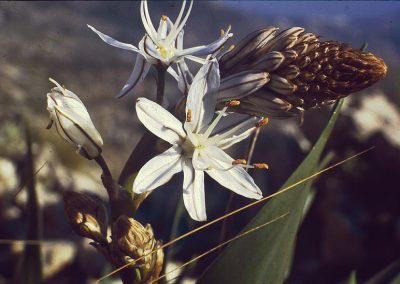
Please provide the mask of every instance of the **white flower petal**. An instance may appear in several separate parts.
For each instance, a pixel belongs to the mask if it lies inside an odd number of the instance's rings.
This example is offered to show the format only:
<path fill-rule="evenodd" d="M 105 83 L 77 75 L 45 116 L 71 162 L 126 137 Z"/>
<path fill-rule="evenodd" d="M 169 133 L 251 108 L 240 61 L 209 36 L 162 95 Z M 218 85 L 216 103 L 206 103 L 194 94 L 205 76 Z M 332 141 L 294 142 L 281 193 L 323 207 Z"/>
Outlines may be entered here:
<path fill-rule="evenodd" d="M 173 25 L 173 24 L 169 18 L 170 17 L 164 16 L 162 16 L 160 20 L 159 26 L 157 32 L 157 36 L 159 40 L 165 40 Z"/>
<path fill-rule="evenodd" d="M 206 142 L 210 145 L 216 145 L 222 149 L 226 149 L 235 144 L 245 139 L 251 135 L 255 131 L 257 122 L 261 119 L 255 117 L 251 117 L 239 123 L 234 126 L 230 126 L 228 130 L 215 135 Z"/>
<path fill-rule="evenodd" d="M 119 48 L 136 52 L 139 52 L 138 48 L 137 48 L 131 44 L 124 43 L 120 42 L 105 34 L 99 31 L 90 25 L 87 25 L 90 29 L 96 33 L 103 41 L 112 46 Z"/>
<path fill-rule="evenodd" d="M 188 55 L 187 54 L 184 58 L 188 59 L 192 61 L 203 65 L 204 64 L 206 63 L 206 59 L 204 59 L 200 57 Z"/>
<path fill-rule="evenodd" d="M 146 0 L 142 0 L 141 3 L 140 10 L 142 22 L 144 26 L 146 31 L 150 37 L 154 40 L 156 39 L 157 35 L 157 33 L 155 29 L 148 11 L 148 7 L 147 2 Z"/>
<path fill-rule="evenodd" d="M 243 167 L 237 165 L 229 170 L 225 171 L 214 169 L 206 171 L 210 176 L 220 184 L 236 193 L 245 197 L 250 198 L 258 199 L 262 198 L 262 192 L 255 183 L 252 177 L 245 171 Z M 227 164 L 232 164 L 233 159 L 227 154 L 222 150 L 217 147 L 209 147 L 203 150 L 203 151 L 207 152 L 207 156 L 211 157 L 216 163 L 221 165 L 221 167 L 226 167 Z"/>
<path fill-rule="evenodd" d="M 181 79 L 177 72 L 171 67 L 171 66 L 167 68 L 167 72 L 172 76 L 173 76 L 176 81 L 179 82 L 180 78 Z"/>
<path fill-rule="evenodd" d="M 207 45 L 204 45 L 190 48 L 177 51 L 176 54 L 177 57 L 185 56 L 189 55 L 196 56 L 204 56 L 215 53 L 217 51 L 218 51 L 233 34 L 229 33 L 230 27 L 227 32 L 221 37 L 217 40 Z"/>
<path fill-rule="evenodd" d="M 139 48 L 141 52 L 151 64 L 157 64 L 158 60 L 163 61 L 164 61 L 162 57 L 160 55 L 158 51 L 156 46 L 153 41 L 149 36 L 145 35 L 139 44 Z"/>
<path fill-rule="evenodd" d="M 187 96 L 191 85 L 193 81 L 193 76 L 190 71 L 184 59 L 181 59 L 181 60 L 177 62 L 177 67 L 179 75 L 178 86 L 179 90 L 181 91 L 184 96 Z"/>
<path fill-rule="evenodd" d="M 148 191 L 152 190 L 164 184 L 170 180 L 174 174 L 182 171 L 182 163 L 181 158 L 180 147 L 174 146 L 164 152 L 148 161 L 140 170 L 134 181 L 133 186 L 133 192 L 139 194 Z"/>
<path fill-rule="evenodd" d="M 138 98 L 136 105 L 136 111 L 139 119 L 144 125 L 147 129 L 157 136 L 166 141 L 172 144 L 176 144 L 181 142 L 181 140 L 185 138 L 186 134 L 183 129 L 181 122 L 170 113 L 158 104 L 152 101 L 145 98 Z"/>
<path fill-rule="evenodd" d="M 189 91 L 188 94 L 186 106 L 186 115 L 190 109 L 192 120 L 185 122 L 185 128 L 187 127 L 192 131 L 198 133 L 202 128 L 210 123 L 214 115 L 215 108 L 217 101 L 216 93 L 219 87 L 220 82 L 219 67 L 216 58 L 209 60 L 203 65 L 194 78 Z"/>
<path fill-rule="evenodd" d="M 165 42 L 168 45 L 173 42 L 174 42 L 177 37 L 182 30 L 186 23 L 190 14 L 193 4 L 193 0 L 191 0 L 188 10 L 185 16 L 181 22 L 180 20 L 182 15 L 185 7 L 186 1 L 184 1 L 180 12 L 177 19 L 174 24 L 172 28 L 170 33 L 169 33 Z"/>
<path fill-rule="evenodd" d="M 120 91 L 116 97 L 116 98 L 120 98 L 124 96 L 134 89 L 135 86 L 142 82 L 145 78 L 151 66 L 151 64 L 139 53 L 136 58 L 136 60 L 134 68 L 128 80 L 125 84 L 121 91 Z"/>
<path fill-rule="evenodd" d="M 175 44 L 177 50 L 182 50 L 183 48 L 183 44 L 184 30 L 181 30 L 181 31 L 178 35 L 176 39 Z"/>
<path fill-rule="evenodd" d="M 183 171 L 184 175 L 183 188 L 183 196 L 184 204 L 191 218 L 197 221 L 207 221 L 205 200 L 204 179 L 204 171 L 194 170 L 190 161 L 191 160 L 187 160 L 182 162 Z"/>

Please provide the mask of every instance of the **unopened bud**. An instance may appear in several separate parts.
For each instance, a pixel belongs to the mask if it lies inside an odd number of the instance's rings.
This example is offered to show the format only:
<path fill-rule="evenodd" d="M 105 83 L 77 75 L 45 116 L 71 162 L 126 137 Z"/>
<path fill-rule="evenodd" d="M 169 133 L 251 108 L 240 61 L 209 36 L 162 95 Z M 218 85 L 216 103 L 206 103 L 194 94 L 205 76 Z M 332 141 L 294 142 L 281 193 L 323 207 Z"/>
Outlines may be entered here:
<path fill-rule="evenodd" d="M 231 52 L 227 53 L 221 58 L 219 62 L 220 66 L 221 74 L 226 76 L 238 72 L 239 68 L 241 72 L 246 69 L 241 67 L 248 61 L 249 57 L 262 47 L 265 43 L 269 41 L 277 29 L 278 28 L 272 27 L 267 27 L 267 28 L 256 31 L 250 34 L 237 45 L 235 47 Z"/>
<path fill-rule="evenodd" d="M 91 239 L 102 244 L 107 243 L 106 234 L 108 220 L 105 206 L 101 201 L 91 197 L 89 195 L 72 191 L 65 191 L 63 195 L 64 205 L 69 222 L 74 231 L 81 236 Z"/>
<path fill-rule="evenodd" d="M 87 159 L 92 159 L 98 157 L 102 151 L 103 142 L 101 137 L 94 125 L 84 105 L 77 95 L 63 87 L 52 79 L 49 80 L 57 86 L 50 91 L 52 92 L 47 94 L 47 108 L 50 113 L 50 117 L 51 121 L 48 126 L 49 129 L 54 121 L 58 133 L 63 139 L 75 147 L 76 147 L 78 152 Z"/>
<path fill-rule="evenodd" d="M 253 71 L 244 71 L 227 77 L 222 80 L 218 92 L 218 101 L 239 100 L 244 97 L 256 91 L 265 85 L 269 80 L 269 75 L 267 72 Z"/>

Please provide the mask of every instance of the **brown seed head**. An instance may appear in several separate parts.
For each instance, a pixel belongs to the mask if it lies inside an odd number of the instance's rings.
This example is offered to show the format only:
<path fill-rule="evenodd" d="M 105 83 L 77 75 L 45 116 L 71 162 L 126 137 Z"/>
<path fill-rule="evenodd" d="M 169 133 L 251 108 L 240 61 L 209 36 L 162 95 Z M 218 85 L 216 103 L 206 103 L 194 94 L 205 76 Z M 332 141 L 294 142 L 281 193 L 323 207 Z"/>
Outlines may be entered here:
<path fill-rule="evenodd" d="M 237 45 L 245 52 L 234 49 L 220 59 L 220 65 L 222 78 L 246 70 L 261 70 L 270 74 L 269 81 L 260 90 L 241 98 L 241 104 L 234 111 L 261 116 L 285 117 L 295 115 L 308 109 L 330 104 L 343 97 L 366 88 L 381 80 L 387 74 L 387 67 L 383 60 L 370 53 L 364 52 L 350 47 L 345 44 L 333 41 L 321 42 L 315 34 L 305 32 L 302 28 L 294 27 L 276 34 L 276 30 L 271 27 L 253 33 Z"/>

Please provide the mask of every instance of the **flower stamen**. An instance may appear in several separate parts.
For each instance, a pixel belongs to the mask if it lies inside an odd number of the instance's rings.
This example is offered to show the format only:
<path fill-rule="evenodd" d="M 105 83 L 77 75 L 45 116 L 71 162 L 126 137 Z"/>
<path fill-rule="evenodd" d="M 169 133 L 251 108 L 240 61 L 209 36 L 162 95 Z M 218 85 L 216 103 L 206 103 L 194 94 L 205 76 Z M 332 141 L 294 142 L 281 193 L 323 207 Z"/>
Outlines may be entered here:
<path fill-rule="evenodd" d="M 228 107 L 226 105 L 219 113 L 217 117 L 214 120 L 209 126 L 205 132 L 204 131 L 204 135 L 205 139 L 207 139 L 214 129 L 220 120 L 224 115 L 225 114 Z"/>
<path fill-rule="evenodd" d="M 227 108 L 228 107 L 233 107 L 238 106 L 240 105 L 240 101 L 238 100 L 232 100 L 226 103 Z"/>
<path fill-rule="evenodd" d="M 192 111 L 193 110 L 189 109 L 188 108 L 186 118 L 186 122 L 192 122 Z"/>
<path fill-rule="evenodd" d="M 259 128 L 267 124 L 268 124 L 269 120 L 268 118 L 262 118 L 258 123 L 257 121 L 256 127 Z"/>
<path fill-rule="evenodd" d="M 247 163 L 248 162 L 244 159 L 237 159 L 232 161 L 232 165 L 246 165 Z"/>
<path fill-rule="evenodd" d="M 269 169 L 269 165 L 265 163 L 254 163 L 253 166 L 255 169 Z"/>

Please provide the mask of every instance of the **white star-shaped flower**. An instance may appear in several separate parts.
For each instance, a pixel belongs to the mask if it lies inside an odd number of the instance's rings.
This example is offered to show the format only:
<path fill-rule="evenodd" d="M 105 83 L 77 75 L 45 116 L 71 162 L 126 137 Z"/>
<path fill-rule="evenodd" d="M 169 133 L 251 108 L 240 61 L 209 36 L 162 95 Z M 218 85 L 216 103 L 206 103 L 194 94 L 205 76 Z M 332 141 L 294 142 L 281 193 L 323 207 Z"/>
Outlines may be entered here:
<path fill-rule="evenodd" d="M 220 82 L 218 64 L 216 59 L 207 60 L 195 77 L 188 93 L 186 109 L 186 119 L 184 123 L 181 122 L 169 112 L 156 103 L 145 98 L 138 98 L 136 105 L 136 109 L 138 117 L 145 127 L 160 138 L 173 145 L 169 149 L 147 162 L 139 172 L 133 184 L 133 191 L 138 194 L 155 189 L 170 180 L 173 175 L 182 171 L 184 175 L 183 186 L 183 194 L 184 204 L 193 220 L 206 221 L 206 213 L 204 185 L 204 176 L 205 172 L 220 184 L 236 193 L 249 198 L 258 199 L 262 197 L 262 193 L 250 175 L 245 171 L 244 167 L 254 167 L 246 165 L 246 161 L 234 159 L 227 154 L 223 150 L 246 138 L 258 127 L 265 124 L 267 120 L 254 117 L 245 120 L 219 133 L 214 133 L 215 128 L 220 120 L 225 114 L 226 108 L 213 120 L 215 108 L 217 101 L 216 91 L 218 90 Z M 264 164 L 256 164 L 255 167 L 264 168 L 268 167 Z"/>
<path fill-rule="evenodd" d="M 169 73 L 176 74 L 172 68 L 167 68 L 174 63 L 178 63 L 186 58 L 197 62 L 204 63 L 204 59 L 197 57 L 211 54 L 219 50 L 222 46 L 232 35 L 229 27 L 227 31 L 222 33 L 221 37 L 209 45 L 205 45 L 184 49 L 183 42 L 184 27 L 188 19 L 193 4 L 193 0 L 191 2 L 185 16 L 183 16 L 186 5 L 186 0 L 184 0 L 178 16 L 174 23 L 166 16 L 161 17 L 158 29 L 155 29 L 149 14 L 147 0 L 142 0 L 140 8 L 142 22 L 146 31 L 145 35 L 139 43 L 138 47 L 131 44 L 123 43 L 118 41 L 88 25 L 102 40 L 112 46 L 138 53 L 135 65 L 129 79 L 120 92 L 116 97 L 121 97 L 126 95 L 130 91 L 139 83 L 143 81 L 148 72 L 151 65 L 156 65 L 160 63 L 166 68 Z"/>

